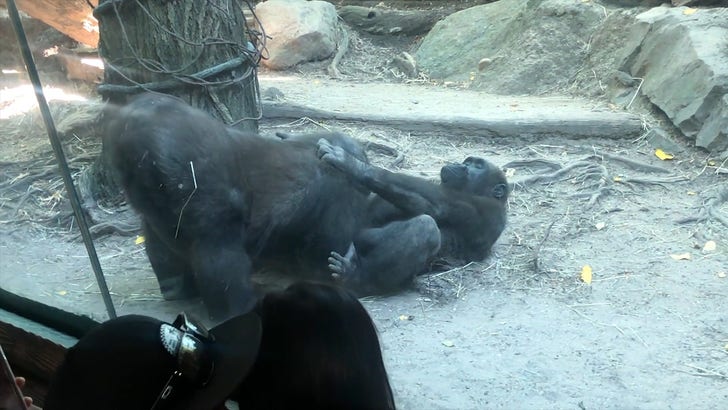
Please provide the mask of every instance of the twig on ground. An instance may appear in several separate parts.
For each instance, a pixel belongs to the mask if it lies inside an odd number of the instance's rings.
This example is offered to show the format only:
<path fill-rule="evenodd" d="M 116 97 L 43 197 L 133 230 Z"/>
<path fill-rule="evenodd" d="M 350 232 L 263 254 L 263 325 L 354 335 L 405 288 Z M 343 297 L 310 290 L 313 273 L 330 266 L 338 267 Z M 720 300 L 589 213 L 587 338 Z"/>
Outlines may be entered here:
<path fill-rule="evenodd" d="M 626 336 L 625 332 L 618 326 L 617 325 L 600 322 L 593 319 L 589 317 L 575 309 L 572 308 L 567 305 L 571 311 L 572 311 L 583 318 L 587 320 L 593 324 L 605 327 L 612 327 L 619 331 L 623 336 Z"/>
<path fill-rule="evenodd" d="M 688 364 L 682 364 L 685 366 L 697 370 L 697 372 L 688 372 L 677 368 L 678 371 L 695 376 L 706 377 L 711 377 L 720 379 L 728 381 L 728 374 L 724 374 L 716 371 L 699 367 L 694 365 Z"/>
<path fill-rule="evenodd" d="M 101 222 L 90 227 L 89 229 L 92 234 L 96 235 L 116 233 L 122 236 L 132 236 L 139 233 L 140 229 L 140 225 L 135 225 L 127 224 L 123 222 L 116 223 L 112 222 Z"/>
<path fill-rule="evenodd" d="M 634 94 L 628 105 L 624 108 L 627 110 L 628 110 L 634 101 L 639 92 L 644 81 L 644 78 L 633 77 L 633 79 L 638 79 L 641 81 L 636 89 Z"/>
<path fill-rule="evenodd" d="M 465 265 L 453 268 L 449 270 L 435 274 L 429 276 L 430 280 L 431 279 L 437 278 L 451 273 L 453 273 L 467 268 L 476 262 L 470 262 Z"/>
<path fill-rule="evenodd" d="M 544 235 L 543 239 L 539 243 L 534 251 L 533 263 L 534 271 L 537 275 L 540 271 L 540 258 L 539 258 L 541 250 L 544 244 L 548 238 L 550 234 L 552 228 L 557 220 L 555 218 L 550 224 L 547 228 Z"/>

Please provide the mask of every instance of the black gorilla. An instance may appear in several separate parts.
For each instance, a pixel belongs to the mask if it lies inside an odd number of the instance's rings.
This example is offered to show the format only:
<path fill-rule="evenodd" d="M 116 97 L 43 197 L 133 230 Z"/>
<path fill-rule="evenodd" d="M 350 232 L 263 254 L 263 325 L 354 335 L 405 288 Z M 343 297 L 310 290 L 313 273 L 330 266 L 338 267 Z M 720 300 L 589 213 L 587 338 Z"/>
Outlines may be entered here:
<path fill-rule="evenodd" d="M 366 213 L 368 191 L 351 183 L 344 175 L 319 161 L 316 156 L 317 142 L 322 137 L 364 164 L 368 162 L 363 150 L 353 139 L 337 133 L 318 134 L 281 140 L 238 131 L 226 126 L 202 111 L 191 107 L 178 98 L 157 94 L 142 94 L 121 108 L 106 113 L 105 145 L 131 205 L 141 214 L 148 256 L 165 299 L 186 298 L 199 292 L 211 316 L 218 319 L 246 311 L 254 301 L 249 277 L 253 269 L 266 260 L 281 259 L 289 265 L 317 268 L 328 276 L 326 261 L 331 250 L 344 253 L 361 226 L 360 218 Z"/>
<path fill-rule="evenodd" d="M 440 170 L 441 184 L 436 184 L 420 178 L 389 172 L 352 155 L 342 148 L 323 139 L 319 143 L 318 154 L 320 158 L 375 194 L 368 207 L 367 226 L 355 237 L 344 255 L 334 249 L 329 259 L 331 271 L 346 283 L 366 293 L 389 291 L 408 283 L 415 275 L 426 272 L 428 264 L 435 256 L 454 257 L 464 261 L 476 261 L 485 258 L 505 227 L 506 221 L 506 204 L 509 190 L 506 178 L 501 170 L 482 158 L 469 157 L 461 164 L 446 165 Z"/>

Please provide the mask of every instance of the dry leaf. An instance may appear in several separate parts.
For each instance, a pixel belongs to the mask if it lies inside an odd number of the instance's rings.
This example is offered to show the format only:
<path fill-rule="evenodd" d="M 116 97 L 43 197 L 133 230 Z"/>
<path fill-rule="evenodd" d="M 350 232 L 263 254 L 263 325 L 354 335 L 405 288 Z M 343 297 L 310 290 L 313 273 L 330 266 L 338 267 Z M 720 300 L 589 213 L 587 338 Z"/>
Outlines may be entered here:
<path fill-rule="evenodd" d="M 688 191 L 687 194 L 692 196 L 697 195 L 697 193 L 693 191 Z"/>
<path fill-rule="evenodd" d="M 65 296 L 67 293 L 67 291 L 63 290 L 56 292 L 57 294 L 61 296 Z"/>
<path fill-rule="evenodd" d="M 600 222 L 596 224 L 595 223 L 595 227 L 597 230 L 601 230 L 607 225 L 603 222 Z"/>
<path fill-rule="evenodd" d="M 446 340 L 442 341 L 442 344 L 447 347 L 452 347 L 454 346 L 454 342 L 451 340 Z"/>
<path fill-rule="evenodd" d="M 716 250 L 716 242 L 711 240 L 709 241 L 707 241 L 704 246 L 703 249 L 704 252 L 711 252 Z"/>
<path fill-rule="evenodd" d="M 587 284 L 591 284 L 592 280 L 592 268 L 588 265 L 584 265 L 582 269 L 580 277 L 582 281 L 586 283 Z"/>
<path fill-rule="evenodd" d="M 686 15 L 691 15 L 697 12 L 698 10 L 699 9 L 691 8 L 687 8 L 683 10 L 683 14 Z"/>
<path fill-rule="evenodd" d="M 670 257 L 675 260 L 690 260 L 691 258 L 691 254 L 689 253 L 685 253 L 681 254 L 671 254 Z"/>
<path fill-rule="evenodd" d="M 674 155 L 667 153 L 661 149 L 656 149 L 655 151 L 655 155 L 661 160 L 670 160 L 674 158 Z"/>
<path fill-rule="evenodd" d="M 720 278 L 726 278 L 726 276 L 727 276 L 725 272 L 720 272 L 716 275 Z"/>
<path fill-rule="evenodd" d="M 414 319 L 414 316 L 410 315 L 400 315 L 399 318 L 399 320 L 404 321 L 410 321 Z"/>
<path fill-rule="evenodd" d="M 616 176 L 612 179 L 616 182 L 619 182 L 623 180 L 622 177 L 618 176 Z"/>
<path fill-rule="evenodd" d="M 143 236 L 137 236 L 135 240 L 135 244 L 138 245 L 139 245 L 145 242 L 145 237 Z"/>
<path fill-rule="evenodd" d="M 712 160 L 708 160 L 707 164 L 710 166 L 714 166 L 716 165 L 716 161 Z"/>
<path fill-rule="evenodd" d="M 516 169 L 514 168 L 507 168 L 505 172 L 506 177 L 508 178 L 512 178 L 516 173 Z"/>

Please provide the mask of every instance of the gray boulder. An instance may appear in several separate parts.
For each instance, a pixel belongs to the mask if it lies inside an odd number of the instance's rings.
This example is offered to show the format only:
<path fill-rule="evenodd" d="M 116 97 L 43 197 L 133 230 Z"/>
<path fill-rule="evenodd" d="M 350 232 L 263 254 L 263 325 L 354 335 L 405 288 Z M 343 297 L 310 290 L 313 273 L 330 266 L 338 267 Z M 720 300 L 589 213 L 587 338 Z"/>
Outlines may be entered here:
<path fill-rule="evenodd" d="M 287 0 L 269 0 L 256 5 L 256 12 L 266 35 L 270 36 L 266 43 L 268 58 L 263 60 L 262 64 L 272 69 L 279 70 L 288 68 L 303 62 L 320 60 L 330 57 L 336 49 L 338 22 L 336 10 L 333 4 L 323 1 Z"/>
<path fill-rule="evenodd" d="M 664 3 L 669 3 L 671 0 L 597 0 L 599 3 L 612 6 L 627 7 L 653 7 L 658 6 Z M 683 0 L 688 1 L 690 0 Z"/>
<path fill-rule="evenodd" d="M 637 16 L 637 22 L 632 29 L 632 38 L 642 40 L 632 42 L 624 61 L 623 70 L 644 79 L 640 91 L 653 104 L 663 111 L 684 135 L 695 140 L 697 146 L 713 150 L 723 150 L 728 148 L 728 53 L 728 9 L 700 9 L 695 13 L 686 15 L 683 8 L 672 8 L 661 7 L 652 9 Z"/>
<path fill-rule="evenodd" d="M 453 14 L 436 24 L 423 41 L 415 55 L 418 67 L 434 79 L 469 82 L 473 88 L 500 94 L 542 94 L 567 85 L 581 66 L 589 50 L 588 40 L 604 18 L 604 7 L 592 2 L 581 2 L 570 0 L 501 0 L 490 4 L 470 8 Z"/>
<path fill-rule="evenodd" d="M 728 0 L 672 0 L 672 6 L 711 6 L 724 7 L 728 7 Z"/>

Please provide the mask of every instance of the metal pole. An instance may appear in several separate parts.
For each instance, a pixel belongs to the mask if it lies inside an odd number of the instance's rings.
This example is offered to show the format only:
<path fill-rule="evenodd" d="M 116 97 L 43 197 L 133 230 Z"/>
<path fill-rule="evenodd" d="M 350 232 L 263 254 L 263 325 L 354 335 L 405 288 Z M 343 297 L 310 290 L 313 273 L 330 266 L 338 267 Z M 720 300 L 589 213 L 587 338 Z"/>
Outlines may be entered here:
<path fill-rule="evenodd" d="M 38 73 L 21 21 L 19 13 L 14 0 L 7 0 L 7 6 L 10 18 L 19 43 L 24 61 L 31 81 L 53 150 L 57 159 L 63 181 L 77 221 L 100 291 L 110 319 L 117 317 L 109 292 L 91 236 L 72 178 L 55 126 L 49 107 L 44 95 L 41 82 Z"/>

